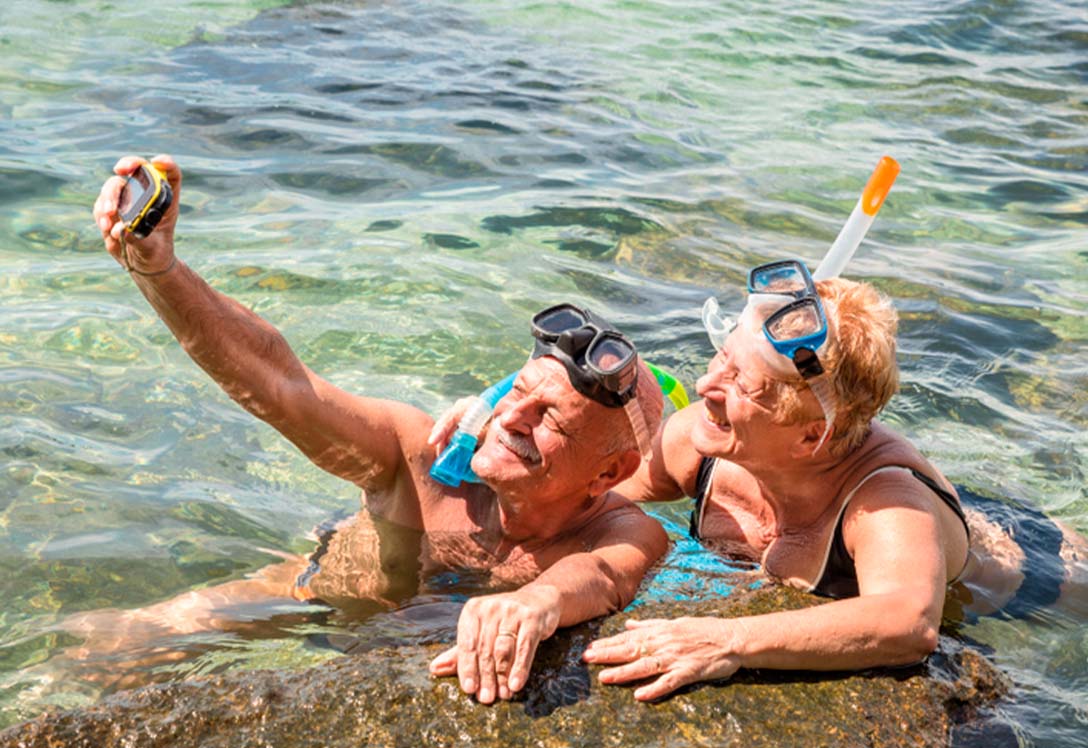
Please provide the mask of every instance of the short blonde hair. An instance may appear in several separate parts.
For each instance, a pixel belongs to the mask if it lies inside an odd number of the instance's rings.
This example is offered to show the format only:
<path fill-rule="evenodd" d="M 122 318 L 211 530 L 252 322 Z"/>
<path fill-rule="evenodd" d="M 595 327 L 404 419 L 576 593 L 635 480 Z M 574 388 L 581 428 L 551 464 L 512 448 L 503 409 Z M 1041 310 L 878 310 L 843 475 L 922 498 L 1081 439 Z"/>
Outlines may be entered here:
<path fill-rule="evenodd" d="M 871 422 L 898 390 L 898 369 L 896 359 L 896 339 L 898 316 L 890 300 L 871 285 L 839 278 L 817 282 L 817 290 L 823 302 L 831 333 L 819 359 L 831 378 L 838 407 L 829 448 L 832 454 L 841 456 L 855 449 L 869 433 Z M 799 390 L 800 383 L 779 382 L 777 422 L 787 424 L 801 423 L 815 416 L 805 413 Z"/>

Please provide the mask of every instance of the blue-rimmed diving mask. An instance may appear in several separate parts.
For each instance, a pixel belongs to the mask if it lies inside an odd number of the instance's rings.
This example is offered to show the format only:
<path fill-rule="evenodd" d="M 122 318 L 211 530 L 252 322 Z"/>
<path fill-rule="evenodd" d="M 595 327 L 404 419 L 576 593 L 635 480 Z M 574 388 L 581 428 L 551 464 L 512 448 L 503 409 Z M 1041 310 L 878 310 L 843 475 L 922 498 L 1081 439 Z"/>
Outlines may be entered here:
<path fill-rule="evenodd" d="M 783 260 L 760 265 L 750 270 L 747 285 L 749 297 L 739 321 L 740 328 L 755 333 L 755 327 L 761 327 L 766 343 L 755 347 L 775 372 L 788 379 L 796 371 L 809 386 L 824 412 L 825 428 L 814 452 L 818 451 L 831 432 L 837 408 L 832 385 L 818 357 L 818 352 L 828 340 L 828 324 L 823 305 L 807 267 L 800 260 Z M 703 308 L 703 321 L 712 343 L 719 350 L 724 347 L 726 339 L 738 323 L 721 315 L 717 301 L 709 297 Z M 782 357 L 793 363 L 791 368 Z"/>

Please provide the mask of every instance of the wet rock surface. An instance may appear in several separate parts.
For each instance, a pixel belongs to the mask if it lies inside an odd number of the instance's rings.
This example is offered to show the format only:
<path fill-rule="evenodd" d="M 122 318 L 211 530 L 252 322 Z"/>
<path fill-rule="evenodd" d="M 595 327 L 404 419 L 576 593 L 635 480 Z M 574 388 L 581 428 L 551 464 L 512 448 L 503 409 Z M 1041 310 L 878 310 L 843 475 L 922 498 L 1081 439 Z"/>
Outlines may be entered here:
<path fill-rule="evenodd" d="M 596 670 L 581 663 L 581 653 L 592 638 L 621 631 L 627 613 L 562 631 L 542 646 L 524 695 L 516 701 L 484 707 L 461 693 L 454 678 L 432 680 L 426 664 L 444 645 L 380 649 L 345 656 L 308 670 L 243 672 L 144 688 L 117 694 L 90 708 L 44 715 L 0 733 L 0 748 L 214 747 L 273 746 L 286 748 L 380 746 L 742 746 L 944 746 L 955 733 L 987 745 L 987 710 L 1008 688 L 1005 678 L 980 655 L 943 636 L 941 649 L 927 664 L 905 669 L 839 675 L 744 670 L 729 681 L 692 687 L 658 704 L 635 703 L 630 689 L 597 685 Z M 638 610 L 639 618 L 691 615 L 740 615 L 812 604 L 813 599 L 789 589 L 767 588 L 708 602 L 646 605 Z"/>

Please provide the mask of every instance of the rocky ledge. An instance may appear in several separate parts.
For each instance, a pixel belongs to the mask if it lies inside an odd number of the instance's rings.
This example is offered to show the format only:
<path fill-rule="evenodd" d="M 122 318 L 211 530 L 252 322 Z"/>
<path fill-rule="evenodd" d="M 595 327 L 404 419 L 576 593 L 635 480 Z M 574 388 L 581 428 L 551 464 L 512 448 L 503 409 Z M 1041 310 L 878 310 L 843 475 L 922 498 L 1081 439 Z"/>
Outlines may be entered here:
<path fill-rule="evenodd" d="M 590 639 L 620 631 L 628 615 L 619 615 L 562 631 L 541 647 L 531 680 L 519 700 L 485 707 L 460 692 L 454 679 L 432 680 L 426 665 L 443 645 L 403 647 L 348 655 L 307 670 L 243 672 L 143 688 L 113 695 L 91 708 L 46 714 L 0 733 L 0 748 L 219 747 L 333 748 L 365 746 L 476 746 L 746 746 L 930 746 L 992 744 L 1003 726 L 987 718 L 990 707 L 1008 690 L 1005 678 L 979 654 L 942 635 L 941 649 L 926 664 L 906 669 L 830 674 L 742 671 L 729 681 L 695 686 L 657 704 L 635 703 L 629 688 L 602 687 L 580 657 Z M 638 609 L 640 618 L 692 615 L 739 615 L 813 604 L 813 599 L 786 588 L 766 588 L 701 603 L 651 604 Z"/>

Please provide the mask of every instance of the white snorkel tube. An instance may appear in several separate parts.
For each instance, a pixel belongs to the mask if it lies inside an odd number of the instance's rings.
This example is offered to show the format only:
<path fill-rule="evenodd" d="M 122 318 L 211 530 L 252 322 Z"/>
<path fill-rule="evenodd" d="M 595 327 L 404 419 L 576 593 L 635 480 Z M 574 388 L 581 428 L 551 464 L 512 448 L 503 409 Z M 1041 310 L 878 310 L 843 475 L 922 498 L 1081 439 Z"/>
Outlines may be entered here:
<path fill-rule="evenodd" d="M 872 173 L 854 209 L 812 276 L 813 281 L 833 278 L 840 275 L 856 251 L 873 222 L 900 171 L 899 164 L 889 156 L 883 156 Z M 757 334 L 762 322 L 775 311 L 791 301 L 793 297 L 762 293 L 751 293 L 739 321 L 751 329 L 755 339 L 760 340 L 757 350 L 772 368 L 788 376 L 792 367 L 785 364 L 786 359 Z M 837 411 L 837 402 L 831 382 L 825 373 L 806 381 L 825 414 L 825 429 L 814 451 L 818 452 L 830 434 Z M 702 310 L 703 323 L 716 350 L 720 350 L 738 321 L 722 315 L 717 300 L 712 297 L 707 299 Z"/>
<path fill-rule="evenodd" d="M 812 275 L 814 281 L 832 278 L 840 275 L 854 254 L 873 222 L 900 171 L 900 165 L 892 158 L 886 155 L 881 158 L 869 179 L 854 209 L 835 240 Z"/>
<path fill-rule="evenodd" d="M 868 231 L 900 171 L 900 166 L 892 157 L 885 155 L 880 160 L 871 175 L 856 205 L 831 246 L 812 275 L 814 281 L 837 277 L 842 273 Z M 737 319 L 722 315 L 717 299 L 710 297 L 705 302 L 702 311 L 702 320 L 715 350 L 721 350 L 727 336 L 737 324 Z M 773 301 L 774 295 L 760 294 L 749 298 L 749 302 L 761 302 Z"/>

